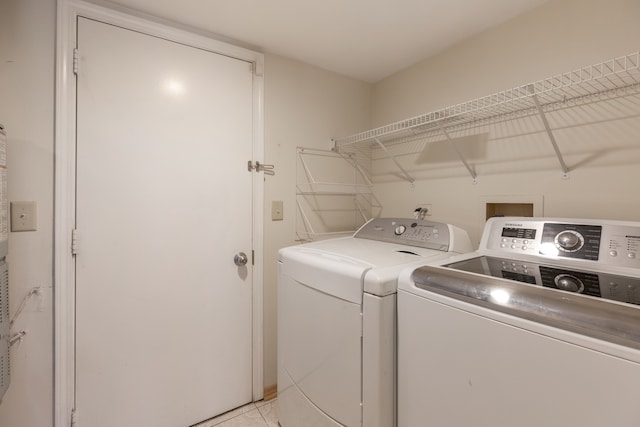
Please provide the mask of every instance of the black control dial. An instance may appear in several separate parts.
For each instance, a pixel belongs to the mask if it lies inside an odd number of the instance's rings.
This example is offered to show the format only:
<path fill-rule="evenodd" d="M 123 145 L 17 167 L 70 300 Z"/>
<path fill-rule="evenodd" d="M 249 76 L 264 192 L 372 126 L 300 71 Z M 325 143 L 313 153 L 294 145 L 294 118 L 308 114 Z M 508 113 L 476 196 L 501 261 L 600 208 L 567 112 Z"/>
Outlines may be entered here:
<path fill-rule="evenodd" d="M 554 242 L 557 248 L 562 251 L 569 252 L 574 252 L 579 250 L 583 247 L 584 243 L 584 237 L 579 232 L 572 230 L 566 230 L 556 235 Z"/>
<path fill-rule="evenodd" d="M 574 276 L 567 274 L 559 274 L 554 278 L 554 282 L 557 288 L 565 291 L 581 293 L 584 289 L 584 285 L 582 281 L 578 278 Z"/>

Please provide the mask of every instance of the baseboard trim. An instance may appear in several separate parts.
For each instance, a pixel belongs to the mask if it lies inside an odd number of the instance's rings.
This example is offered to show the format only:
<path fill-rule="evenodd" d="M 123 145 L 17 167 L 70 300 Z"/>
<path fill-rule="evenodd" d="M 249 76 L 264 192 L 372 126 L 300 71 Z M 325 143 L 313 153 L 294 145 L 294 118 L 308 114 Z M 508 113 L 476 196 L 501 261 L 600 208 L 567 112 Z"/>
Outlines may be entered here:
<path fill-rule="evenodd" d="M 266 401 L 271 400 L 277 397 L 277 384 L 273 384 L 264 388 L 264 395 L 263 399 Z"/>

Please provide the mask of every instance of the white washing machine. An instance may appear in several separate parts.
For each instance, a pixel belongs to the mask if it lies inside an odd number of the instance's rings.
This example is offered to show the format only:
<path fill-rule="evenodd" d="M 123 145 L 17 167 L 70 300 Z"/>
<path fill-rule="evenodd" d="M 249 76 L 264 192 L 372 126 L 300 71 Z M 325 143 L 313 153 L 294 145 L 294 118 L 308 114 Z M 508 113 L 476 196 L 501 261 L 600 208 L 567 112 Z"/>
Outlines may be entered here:
<path fill-rule="evenodd" d="M 403 271 L 399 278 L 398 301 L 398 425 L 402 427 L 429 426 L 521 427 L 558 426 L 599 427 L 603 426 L 636 427 L 640 424 L 638 397 L 640 389 L 640 223 L 596 220 L 516 218 L 494 218 L 487 222 L 478 251 L 452 258 L 443 263 Z"/>
<path fill-rule="evenodd" d="M 387 427 L 395 425 L 395 401 L 396 349 L 395 345 L 397 276 L 403 267 L 422 264 L 450 257 L 454 252 L 461 253 L 471 251 L 471 244 L 466 232 L 452 225 L 410 219 L 387 218 L 371 220 L 351 237 L 324 240 L 282 249 L 279 253 L 278 297 L 278 404 L 279 422 L 284 427 L 346 426 Z"/>

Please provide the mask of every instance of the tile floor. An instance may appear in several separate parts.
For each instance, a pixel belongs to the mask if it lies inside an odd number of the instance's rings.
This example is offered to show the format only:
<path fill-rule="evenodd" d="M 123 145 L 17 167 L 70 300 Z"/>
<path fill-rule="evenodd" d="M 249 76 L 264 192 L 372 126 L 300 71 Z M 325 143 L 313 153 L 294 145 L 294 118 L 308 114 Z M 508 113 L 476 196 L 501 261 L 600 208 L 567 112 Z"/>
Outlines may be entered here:
<path fill-rule="evenodd" d="M 196 425 L 192 427 L 278 427 L 277 410 L 277 399 L 266 401 L 261 401 L 249 404 L 223 414 L 217 417 Z"/>

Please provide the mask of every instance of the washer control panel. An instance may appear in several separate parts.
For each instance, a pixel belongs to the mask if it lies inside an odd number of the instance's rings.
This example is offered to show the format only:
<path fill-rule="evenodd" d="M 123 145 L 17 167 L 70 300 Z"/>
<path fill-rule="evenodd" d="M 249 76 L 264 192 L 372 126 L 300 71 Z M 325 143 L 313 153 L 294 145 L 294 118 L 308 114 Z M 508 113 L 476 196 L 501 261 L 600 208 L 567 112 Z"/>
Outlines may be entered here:
<path fill-rule="evenodd" d="M 354 237 L 400 244 L 444 251 L 449 251 L 451 243 L 450 226 L 447 224 L 436 222 L 403 218 L 374 218 L 363 226 L 355 233 Z"/>
<path fill-rule="evenodd" d="M 505 218 L 491 218 L 486 224 L 481 243 L 480 248 L 514 254 L 518 253 L 550 258 L 568 258 L 596 262 L 606 265 L 640 268 L 640 223 L 600 220 L 556 220 L 529 218 Z M 559 286 L 572 286 L 567 278 L 567 283 L 561 282 Z"/>

